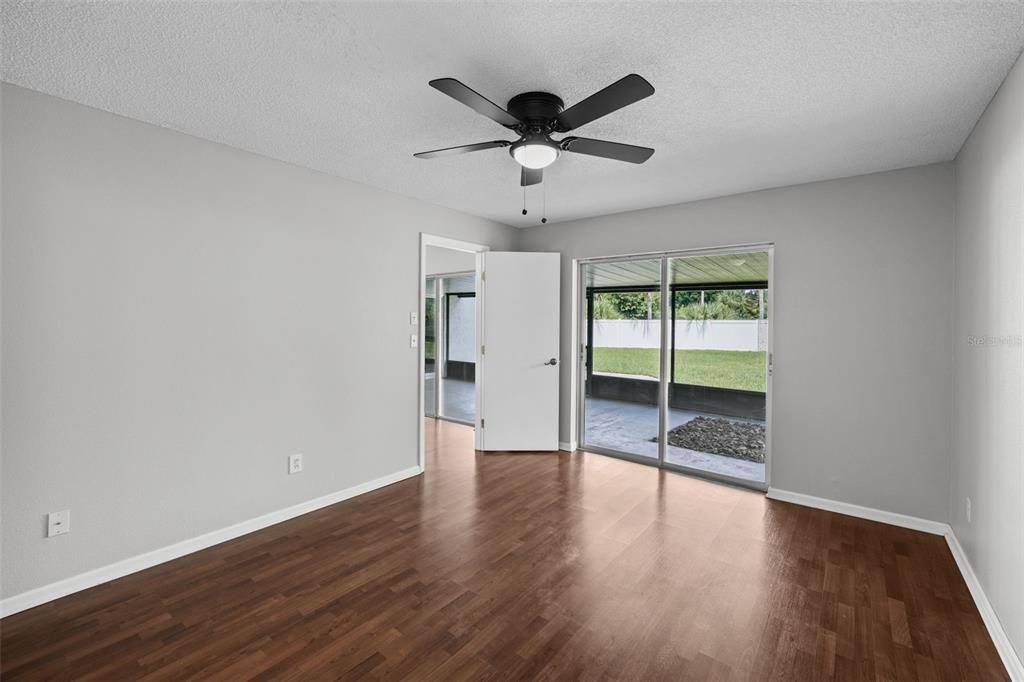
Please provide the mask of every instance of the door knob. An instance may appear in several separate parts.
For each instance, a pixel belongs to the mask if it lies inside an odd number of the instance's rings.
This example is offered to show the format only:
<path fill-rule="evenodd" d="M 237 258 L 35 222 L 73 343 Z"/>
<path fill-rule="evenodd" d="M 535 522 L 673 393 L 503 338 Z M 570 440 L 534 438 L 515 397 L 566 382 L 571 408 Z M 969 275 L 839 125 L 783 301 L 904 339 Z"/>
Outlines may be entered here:
<path fill-rule="evenodd" d="M 557 365 L 557 360 L 556 358 L 552 358 L 543 364 L 546 366 L 553 366 Z"/>

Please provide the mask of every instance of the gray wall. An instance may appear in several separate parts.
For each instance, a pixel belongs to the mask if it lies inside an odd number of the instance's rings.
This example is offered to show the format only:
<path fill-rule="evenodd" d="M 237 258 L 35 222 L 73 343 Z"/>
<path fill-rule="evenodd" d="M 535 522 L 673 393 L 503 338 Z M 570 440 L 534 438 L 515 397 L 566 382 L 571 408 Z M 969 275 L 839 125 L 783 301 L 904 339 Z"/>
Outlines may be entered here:
<path fill-rule="evenodd" d="M 1024 332 L 1024 265 L 1024 62 L 1018 61 L 957 157 L 957 259 L 954 344 L 955 390 L 952 490 L 954 530 L 1019 657 L 1024 658 L 1024 442 L 1021 435 L 1024 418 L 1024 349 L 1020 343 Z M 966 521 L 966 497 L 972 500 L 972 521 Z"/>
<path fill-rule="evenodd" d="M 5 84 L 3 92 L 2 296 L 3 334 L 2 595 L 11 595 L 417 465 L 417 352 L 408 346 L 409 312 L 417 310 L 418 232 L 424 231 L 508 249 L 517 235 L 511 228 Z M 43 539 L 45 512 L 72 509 L 72 533 L 53 539 Z M 305 473 L 286 476 L 286 455 L 305 453 Z"/>
<path fill-rule="evenodd" d="M 519 246 L 527 250 L 560 251 L 563 255 L 562 310 L 570 311 L 571 260 L 575 258 L 770 241 L 776 244 L 773 312 L 775 359 L 772 483 L 774 487 L 941 521 L 948 519 L 951 322 L 953 259 L 954 173 L 950 163 L 759 192 L 527 229 Z M 561 441 L 570 441 L 569 364 L 562 364 Z M 569 314 L 562 326 L 562 358 L 571 359 Z"/>

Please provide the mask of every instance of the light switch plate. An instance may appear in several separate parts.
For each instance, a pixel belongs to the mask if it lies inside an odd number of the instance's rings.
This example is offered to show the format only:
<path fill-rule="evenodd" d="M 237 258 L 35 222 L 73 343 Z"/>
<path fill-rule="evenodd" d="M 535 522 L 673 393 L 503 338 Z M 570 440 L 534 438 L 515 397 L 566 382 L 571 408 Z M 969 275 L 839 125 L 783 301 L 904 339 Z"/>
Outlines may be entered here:
<path fill-rule="evenodd" d="M 411 312 L 409 316 L 409 323 L 410 325 L 414 325 L 418 324 L 418 313 L 414 312 Z"/>
<path fill-rule="evenodd" d="M 64 511 L 52 512 L 47 515 L 47 537 L 53 537 L 65 534 L 70 531 L 70 510 L 62 510 Z"/>
<path fill-rule="evenodd" d="M 411 334 L 410 337 L 410 348 L 417 348 L 418 346 L 418 336 L 415 334 Z"/>

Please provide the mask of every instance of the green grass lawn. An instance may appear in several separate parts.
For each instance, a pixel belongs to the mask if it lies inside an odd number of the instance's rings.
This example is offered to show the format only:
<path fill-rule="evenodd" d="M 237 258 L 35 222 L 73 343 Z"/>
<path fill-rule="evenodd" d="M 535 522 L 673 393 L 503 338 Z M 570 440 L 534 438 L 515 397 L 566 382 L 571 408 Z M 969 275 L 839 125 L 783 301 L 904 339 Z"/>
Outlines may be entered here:
<path fill-rule="evenodd" d="M 761 351 L 677 350 L 675 354 L 675 383 L 681 383 L 765 392 L 766 388 L 765 367 L 766 353 Z M 594 351 L 594 371 L 639 375 L 655 378 L 659 376 L 659 349 L 615 348 L 596 347 Z"/>

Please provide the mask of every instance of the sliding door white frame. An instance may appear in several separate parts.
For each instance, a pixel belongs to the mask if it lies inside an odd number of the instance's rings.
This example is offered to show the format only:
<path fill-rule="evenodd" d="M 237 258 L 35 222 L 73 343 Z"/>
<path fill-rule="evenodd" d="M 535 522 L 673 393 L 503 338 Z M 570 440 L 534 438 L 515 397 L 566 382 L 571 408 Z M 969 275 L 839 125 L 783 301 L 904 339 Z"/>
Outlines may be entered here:
<path fill-rule="evenodd" d="M 667 454 L 667 433 L 669 428 L 668 409 L 668 399 L 671 380 L 670 374 L 671 360 L 669 355 L 671 339 L 669 326 L 670 312 L 672 303 L 671 298 L 669 270 L 669 258 L 663 256 L 660 260 L 660 296 L 661 302 L 660 329 L 661 333 L 659 355 L 659 378 L 658 397 L 657 401 L 659 409 L 658 452 L 658 465 L 664 468 Z"/>

